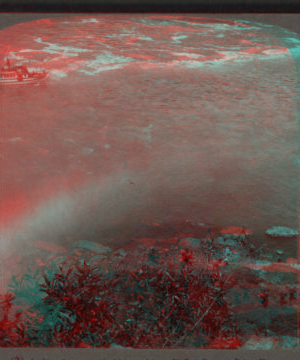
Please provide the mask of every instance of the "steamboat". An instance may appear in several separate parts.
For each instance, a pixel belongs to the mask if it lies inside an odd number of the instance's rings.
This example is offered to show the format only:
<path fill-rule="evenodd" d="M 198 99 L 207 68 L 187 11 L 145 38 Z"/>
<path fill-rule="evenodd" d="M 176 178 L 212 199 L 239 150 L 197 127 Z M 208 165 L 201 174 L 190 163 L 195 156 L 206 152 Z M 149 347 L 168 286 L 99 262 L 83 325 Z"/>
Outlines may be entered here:
<path fill-rule="evenodd" d="M 44 70 L 43 72 L 29 71 L 26 66 L 11 66 L 9 59 L 7 59 L 4 67 L 0 71 L 0 85 L 12 85 L 29 84 L 38 83 L 42 81 L 47 77 L 47 74 Z"/>

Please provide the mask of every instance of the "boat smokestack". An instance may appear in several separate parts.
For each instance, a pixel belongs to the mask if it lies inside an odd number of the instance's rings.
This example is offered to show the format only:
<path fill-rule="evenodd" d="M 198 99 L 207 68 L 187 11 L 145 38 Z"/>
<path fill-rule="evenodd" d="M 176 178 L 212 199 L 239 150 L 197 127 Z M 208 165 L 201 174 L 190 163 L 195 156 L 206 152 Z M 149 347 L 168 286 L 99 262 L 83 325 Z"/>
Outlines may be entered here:
<path fill-rule="evenodd" d="M 6 58 L 6 62 L 4 66 L 4 69 L 9 69 L 10 67 L 10 62 L 9 58 Z"/>

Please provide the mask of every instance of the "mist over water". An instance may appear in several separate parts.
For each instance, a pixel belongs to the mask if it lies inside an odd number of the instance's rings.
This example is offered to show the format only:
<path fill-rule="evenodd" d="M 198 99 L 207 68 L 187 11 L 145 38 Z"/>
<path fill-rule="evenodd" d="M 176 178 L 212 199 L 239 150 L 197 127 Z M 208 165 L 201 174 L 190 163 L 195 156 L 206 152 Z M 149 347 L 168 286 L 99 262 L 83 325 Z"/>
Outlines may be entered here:
<path fill-rule="evenodd" d="M 83 22 L 79 31 L 63 22 L 69 19 L 49 20 L 52 24 L 40 23 L 29 32 L 34 22 L 28 24 L 23 40 L 16 40 L 11 51 L 19 62 L 29 63 L 26 50 L 36 51 L 33 58 L 44 64 L 51 75 L 44 85 L 12 88 L 1 86 L 2 162 L 1 168 L 2 196 L 0 219 L 1 227 L 1 247 L 4 253 L 35 240 L 46 240 L 70 246 L 74 241 L 85 239 L 119 247 L 131 243 L 134 238 L 152 236 L 151 228 L 166 228 L 159 236 L 174 236 L 178 233 L 191 230 L 190 226 L 212 226 L 218 228 L 243 225 L 252 230 L 259 241 L 267 242 L 264 232 L 272 226 L 286 226 L 297 229 L 298 146 L 296 68 L 290 53 L 269 34 L 266 38 L 247 32 L 240 34 L 233 24 L 229 24 L 230 31 L 218 28 L 212 23 L 207 28 L 213 32 L 204 39 L 195 41 L 195 33 L 188 33 L 193 27 L 186 18 L 184 26 L 171 30 L 157 20 L 150 24 L 150 19 L 131 16 L 118 26 L 109 25 L 115 32 L 107 33 L 108 22 L 92 32 L 87 26 L 94 21 Z M 154 45 L 147 46 L 134 40 L 119 45 L 120 33 L 125 33 L 135 25 L 129 38 L 152 38 L 144 41 Z M 251 47 L 252 58 L 245 60 L 246 49 L 231 50 L 238 39 Z M 223 31 L 230 53 L 224 61 L 225 48 L 221 57 L 217 50 L 222 41 L 219 35 Z M 84 45 L 84 39 L 89 36 L 95 37 L 107 50 Z M 275 244 L 295 258 L 297 243 Z M 72 22 L 78 23 L 90 18 L 73 18 Z M 217 56 L 215 65 L 206 64 Z M 66 26 L 63 34 L 56 29 Z M 115 47 L 108 55 L 107 46 Z M 142 35 L 142 22 L 147 28 Z M 197 62 L 190 61 L 198 54 Z M 112 41 L 108 34 L 116 34 Z M 52 33 L 43 25 L 52 27 Z M 38 51 L 34 46 L 43 46 Z M 66 42 L 62 48 L 62 37 Z"/>

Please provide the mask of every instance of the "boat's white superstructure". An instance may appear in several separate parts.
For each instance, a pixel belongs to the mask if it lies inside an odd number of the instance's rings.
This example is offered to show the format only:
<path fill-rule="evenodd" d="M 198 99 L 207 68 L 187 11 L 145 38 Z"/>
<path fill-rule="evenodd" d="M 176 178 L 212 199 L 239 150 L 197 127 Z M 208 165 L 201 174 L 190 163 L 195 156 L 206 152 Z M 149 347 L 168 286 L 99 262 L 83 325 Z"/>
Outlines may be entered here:
<path fill-rule="evenodd" d="M 26 66 L 11 66 L 9 61 L 7 58 L 6 64 L 0 71 L 0 85 L 17 85 L 35 83 L 42 81 L 48 76 L 45 72 L 46 71 L 40 72 L 29 72 Z"/>

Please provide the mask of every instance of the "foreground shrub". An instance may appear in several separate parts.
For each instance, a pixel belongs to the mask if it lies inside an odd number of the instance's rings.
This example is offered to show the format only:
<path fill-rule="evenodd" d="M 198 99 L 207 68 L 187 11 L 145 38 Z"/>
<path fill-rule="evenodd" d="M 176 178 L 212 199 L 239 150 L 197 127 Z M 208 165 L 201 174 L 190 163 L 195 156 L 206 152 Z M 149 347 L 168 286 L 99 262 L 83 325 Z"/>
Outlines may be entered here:
<path fill-rule="evenodd" d="M 236 348 L 242 345 L 244 340 L 243 328 L 234 320 L 233 309 L 234 304 L 227 295 L 233 287 L 244 286 L 246 281 L 257 285 L 258 281 L 250 271 L 234 273 L 229 265 L 221 268 L 221 259 L 212 261 L 212 257 L 220 256 L 222 249 L 213 243 L 195 251 L 176 245 L 174 254 L 169 251 L 155 249 L 123 252 L 121 257 L 114 257 L 114 270 L 104 269 L 101 257 L 94 266 L 84 261 L 83 265 L 76 264 L 68 268 L 63 264 L 57 268 L 52 264 L 44 273 L 37 271 L 33 274 L 30 268 L 19 282 L 14 277 L 10 287 L 11 293 L 7 293 L 2 300 L 3 313 L 0 336 L 0 346 L 69 347 L 104 347 L 117 346 L 140 348 L 190 347 Z M 201 255 L 204 260 L 203 251 L 205 247 L 210 253 L 211 266 L 200 266 L 198 260 Z M 13 303 L 26 305 L 29 309 L 8 317 Z"/>

